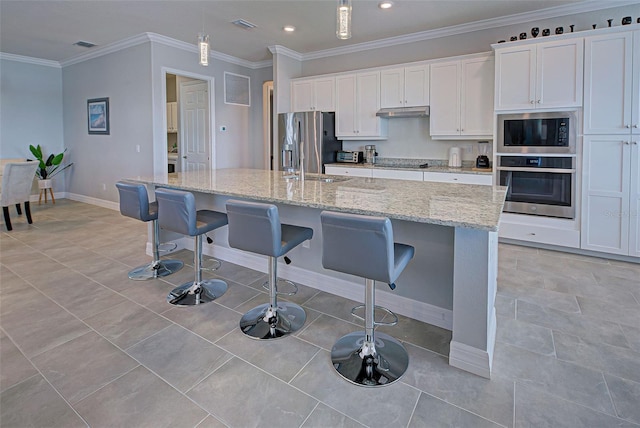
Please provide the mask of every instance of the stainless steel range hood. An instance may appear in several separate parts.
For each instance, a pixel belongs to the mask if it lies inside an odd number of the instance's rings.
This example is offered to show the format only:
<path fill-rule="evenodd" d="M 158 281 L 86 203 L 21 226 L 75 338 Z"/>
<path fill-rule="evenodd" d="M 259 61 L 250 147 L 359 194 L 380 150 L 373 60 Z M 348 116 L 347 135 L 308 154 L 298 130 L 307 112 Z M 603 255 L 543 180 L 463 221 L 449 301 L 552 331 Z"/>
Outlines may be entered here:
<path fill-rule="evenodd" d="M 418 117 L 425 117 L 429 116 L 430 110 L 430 106 L 419 106 L 417 107 L 409 107 L 387 108 L 380 109 L 376 114 L 376 116 L 386 118 L 395 118 Z"/>

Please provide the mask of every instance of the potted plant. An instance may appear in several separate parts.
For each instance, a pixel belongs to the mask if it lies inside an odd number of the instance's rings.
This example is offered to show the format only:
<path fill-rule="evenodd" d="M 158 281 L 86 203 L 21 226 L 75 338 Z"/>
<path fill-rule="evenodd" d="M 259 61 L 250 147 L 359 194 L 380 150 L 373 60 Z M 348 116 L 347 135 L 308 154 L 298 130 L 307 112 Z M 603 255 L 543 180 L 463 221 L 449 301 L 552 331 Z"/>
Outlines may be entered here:
<path fill-rule="evenodd" d="M 51 154 L 45 160 L 40 145 L 34 146 L 30 144 L 29 149 L 39 163 L 39 165 L 36 171 L 36 176 L 38 179 L 38 184 L 40 189 L 50 189 L 52 186 L 52 178 L 59 173 L 73 165 L 73 162 L 65 166 L 60 166 L 64 157 L 65 150 L 57 155 Z"/>

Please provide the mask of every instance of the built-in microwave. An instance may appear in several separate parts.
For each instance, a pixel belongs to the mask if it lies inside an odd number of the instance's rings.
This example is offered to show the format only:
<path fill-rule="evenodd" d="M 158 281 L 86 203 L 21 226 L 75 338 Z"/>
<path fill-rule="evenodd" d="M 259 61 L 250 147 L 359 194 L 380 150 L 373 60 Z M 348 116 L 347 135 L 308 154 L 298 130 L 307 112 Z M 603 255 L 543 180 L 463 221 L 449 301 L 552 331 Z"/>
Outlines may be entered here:
<path fill-rule="evenodd" d="M 546 112 L 538 113 L 503 114 L 498 116 L 497 152 L 502 153 L 512 153 L 575 154 L 576 144 L 577 113 L 573 112 Z"/>

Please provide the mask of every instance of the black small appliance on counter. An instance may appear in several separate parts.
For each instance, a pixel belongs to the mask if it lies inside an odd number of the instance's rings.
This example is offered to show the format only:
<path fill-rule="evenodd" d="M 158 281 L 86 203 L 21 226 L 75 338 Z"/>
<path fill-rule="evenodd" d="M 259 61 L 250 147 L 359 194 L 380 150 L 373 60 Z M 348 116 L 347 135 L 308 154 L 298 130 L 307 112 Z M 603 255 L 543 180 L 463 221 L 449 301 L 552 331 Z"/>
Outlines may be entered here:
<path fill-rule="evenodd" d="M 478 141 L 478 148 L 479 154 L 477 158 L 475 167 L 478 169 L 491 169 L 491 167 L 488 155 L 489 151 L 489 145 L 488 141 Z"/>

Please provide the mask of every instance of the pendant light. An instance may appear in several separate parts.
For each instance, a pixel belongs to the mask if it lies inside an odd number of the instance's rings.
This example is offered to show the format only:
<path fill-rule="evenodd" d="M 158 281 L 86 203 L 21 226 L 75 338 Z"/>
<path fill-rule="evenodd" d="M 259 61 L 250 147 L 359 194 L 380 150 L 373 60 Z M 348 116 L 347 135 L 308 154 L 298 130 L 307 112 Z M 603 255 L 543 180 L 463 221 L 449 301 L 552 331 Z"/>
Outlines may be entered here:
<path fill-rule="evenodd" d="M 199 60 L 199 64 L 203 66 L 208 66 L 209 50 L 209 36 L 203 33 L 199 33 L 198 36 Z"/>
<path fill-rule="evenodd" d="M 337 10 L 336 15 L 336 34 L 337 38 L 344 40 L 351 38 L 351 15 L 352 9 L 351 0 L 338 0 Z"/>

